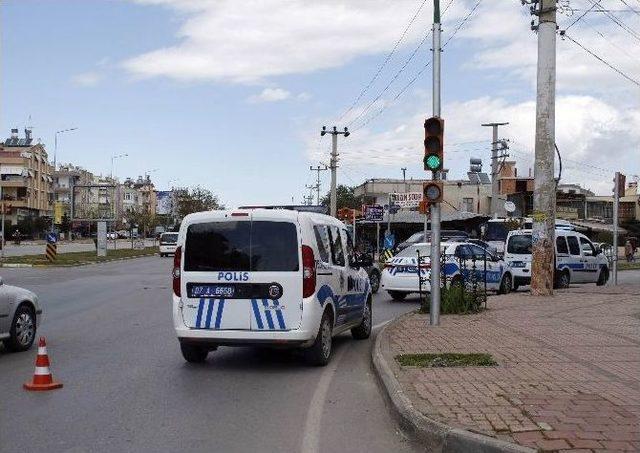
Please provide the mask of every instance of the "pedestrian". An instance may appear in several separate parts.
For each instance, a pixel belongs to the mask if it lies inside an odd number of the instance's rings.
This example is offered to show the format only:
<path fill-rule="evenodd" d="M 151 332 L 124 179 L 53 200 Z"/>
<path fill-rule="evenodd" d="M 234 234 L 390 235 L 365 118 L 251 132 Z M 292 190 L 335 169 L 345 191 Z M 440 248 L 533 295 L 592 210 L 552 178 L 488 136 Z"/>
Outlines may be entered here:
<path fill-rule="evenodd" d="M 625 255 L 627 262 L 632 262 L 634 258 L 634 250 L 633 245 L 632 245 L 630 240 L 627 240 L 625 244 Z"/>

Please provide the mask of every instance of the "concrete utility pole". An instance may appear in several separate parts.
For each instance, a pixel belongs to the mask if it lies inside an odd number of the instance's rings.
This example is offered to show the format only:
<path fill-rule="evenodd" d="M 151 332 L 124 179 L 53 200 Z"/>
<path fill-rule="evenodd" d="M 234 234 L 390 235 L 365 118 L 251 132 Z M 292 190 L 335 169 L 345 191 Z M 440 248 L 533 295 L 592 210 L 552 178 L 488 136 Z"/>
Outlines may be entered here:
<path fill-rule="evenodd" d="M 538 15 L 538 51 L 536 117 L 533 211 L 533 224 L 532 239 L 533 245 L 531 287 L 531 294 L 535 296 L 548 296 L 553 294 L 554 276 L 555 215 L 556 203 L 556 185 L 554 177 L 555 113 L 556 59 L 556 0 L 540 0 L 534 14 Z"/>
<path fill-rule="evenodd" d="M 330 164 L 329 168 L 331 169 L 331 180 L 330 203 L 330 216 L 337 217 L 337 197 L 336 193 L 337 183 L 337 173 L 336 175 L 338 158 L 337 143 L 337 135 L 343 135 L 347 138 L 350 134 L 346 126 L 343 131 L 338 131 L 336 126 L 333 126 L 333 130 L 327 132 L 326 126 L 323 126 L 321 133 L 321 137 L 327 134 L 332 134 L 332 148 Z"/>
<path fill-rule="evenodd" d="M 620 185 L 620 173 L 616 172 L 614 180 L 614 191 L 613 214 L 613 253 L 612 274 L 614 285 L 618 285 L 618 263 L 617 265 L 618 257 L 618 233 L 619 211 Z"/>
<path fill-rule="evenodd" d="M 316 185 L 305 185 L 305 186 L 309 191 L 309 195 L 303 197 L 305 201 L 305 203 L 303 204 L 312 205 L 313 203 L 313 192 L 316 188 Z"/>
<path fill-rule="evenodd" d="M 431 290 L 430 311 L 430 325 L 435 326 L 439 325 L 440 304 L 441 299 L 440 284 L 440 230 L 441 212 L 440 203 L 434 203 L 430 205 L 431 215 L 431 239 L 430 262 L 431 266 L 430 281 Z M 434 0 L 433 37 L 432 50 L 433 66 L 432 93 L 433 103 L 433 116 L 441 117 L 441 38 L 440 5 L 439 0 Z M 439 175 L 435 171 L 432 178 L 436 179 L 440 179 Z"/>
<path fill-rule="evenodd" d="M 499 168 L 498 159 L 499 161 L 498 152 L 499 151 L 498 144 L 498 130 L 499 126 L 508 125 L 508 122 L 496 123 L 485 123 L 481 126 L 488 127 L 492 127 L 493 131 L 492 140 L 492 149 L 491 166 L 492 180 L 491 178 L 492 186 L 492 191 L 490 211 L 494 218 L 501 210 L 499 204 Z"/>
<path fill-rule="evenodd" d="M 405 193 L 408 192 L 406 182 L 406 172 L 407 168 L 406 167 L 402 167 L 401 170 L 403 174 L 403 179 L 404 189 Z"/>
<path fill-rule="evenodd" d="M 318 165 L 317 167 L 310 166 L 310 170 L 313 171 L 317 172 L 316 184 L 315 187 L 317 196 L 316 199 L 317 205 L 320 205 L 320 191 L 321 187 L 320 180 L 320 172 L 328 170 L 328 166 L 324 165 L 322 167 Z"/>

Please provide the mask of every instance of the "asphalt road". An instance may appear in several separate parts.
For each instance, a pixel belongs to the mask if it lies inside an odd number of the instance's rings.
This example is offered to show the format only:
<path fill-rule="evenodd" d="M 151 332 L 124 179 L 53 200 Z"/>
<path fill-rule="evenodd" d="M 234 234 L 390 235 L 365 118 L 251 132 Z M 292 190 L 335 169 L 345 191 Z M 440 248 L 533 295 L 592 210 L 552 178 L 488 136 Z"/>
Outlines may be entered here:
<path fill-rule="evenodd" d="M 354 341 L 347 333 L 334 340 L 334 360 L 325 368 L 308 367 L 297 353 L 246 348 L 218 348 L 203 366 L 187 364 L 181 357 L 171 324 L 170 293 L 170 260 L 153 257 L 74 268 L 42 269 L 1 269 L 4 281 L 34 290 L 42 298 L 45 314 L 39 334 L 46 336 L 54 377 L 64 383 L 64 388 L 50 393 L 25 392 L 21 384 L 32 377 L 36 350 L 13 354 L 0 351 L 0 451 L 94 452 L 111 451 L 332 452 L 411 452 L 415 447 L 402 435 L 390 416 L 370 366 L 370 341 Z M 416 299 L 393 304 L 384 293 L 374 299 L 374 326 L 417 307 Z"/>
<path fill-rule="evenodd" d="M 39 244 L 29 243 L 19 245 L 15 245 L 7 241 L 4 252 L 4 256 L 14 256 L 33 255 L 44 254 L 46 246 L 44 243 Z M 62 242 L 58 244 L 58 253 L 80 252 L 87 251 L 95 251 L 95 246 L 93 241 L 83 241 L 81 242 Z M 115 248 L 120 249 L 131 249 L 132 245 L 130 240 L 123 239 L 119 239 L 115 245 L 113 240 L 107 241 L 109 251 Z M 145 239 L 145 246 L 152 246 L 158 244 L 152 239 Z"/>

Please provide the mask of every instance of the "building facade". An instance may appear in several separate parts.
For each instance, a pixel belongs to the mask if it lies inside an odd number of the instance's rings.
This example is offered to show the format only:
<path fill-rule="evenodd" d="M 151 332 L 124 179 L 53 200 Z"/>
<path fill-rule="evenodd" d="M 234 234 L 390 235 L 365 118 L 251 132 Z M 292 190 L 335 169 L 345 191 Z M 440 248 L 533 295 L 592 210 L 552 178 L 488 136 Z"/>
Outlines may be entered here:
<path fill-rule="evenodd" d="M 52 216 L 53 212 L 52 204 L 53 200 L 53 167 L 49 164 L 47 152 L 42 144 L 34 143 L 31 130 L 26 127 L 24 138 L 19 138 L 18 129 L 12 129 L 10 137 L 0 144 L 0 199 L 5 215 L 5 222 L 9 225 L 14 225 L 30 217 Z"/>
<path fill-rule="evenodd" d="M 62 222 L 62 218 L 66 214 L 70 219 L 72 215 L 71 210 L 71 205 L 73 190 L 74 186 L 87 185 L 92 184 L 95 175 L 81 167 L 70 164 L 62 164 L 53 173 L 53 189 L 54 193 L 53 200 L 54 222 L 57 226 Z M 80 205 L 88 203 L 89 199 L 83 199 L 82 194 L 78 194 L 80 198 L 76 200 L 76 205 Z"/>

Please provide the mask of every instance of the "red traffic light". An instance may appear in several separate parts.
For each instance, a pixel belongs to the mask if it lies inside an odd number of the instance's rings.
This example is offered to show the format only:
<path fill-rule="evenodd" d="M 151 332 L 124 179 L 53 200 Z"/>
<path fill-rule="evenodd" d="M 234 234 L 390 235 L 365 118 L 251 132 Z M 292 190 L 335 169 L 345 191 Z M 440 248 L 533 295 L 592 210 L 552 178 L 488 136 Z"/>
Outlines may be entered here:
<path fill-rule="evenodd" d="M 437 172 L 443 169 L 444 150 L 443 146 L 444 130 L 444 120 L 439 117 L 431 117 L 425 121 L 424 125 L 425 131 L 425 137 L 424 144 L 425 148 L 424 163 L 424 168 L 433 172 Z"/>

